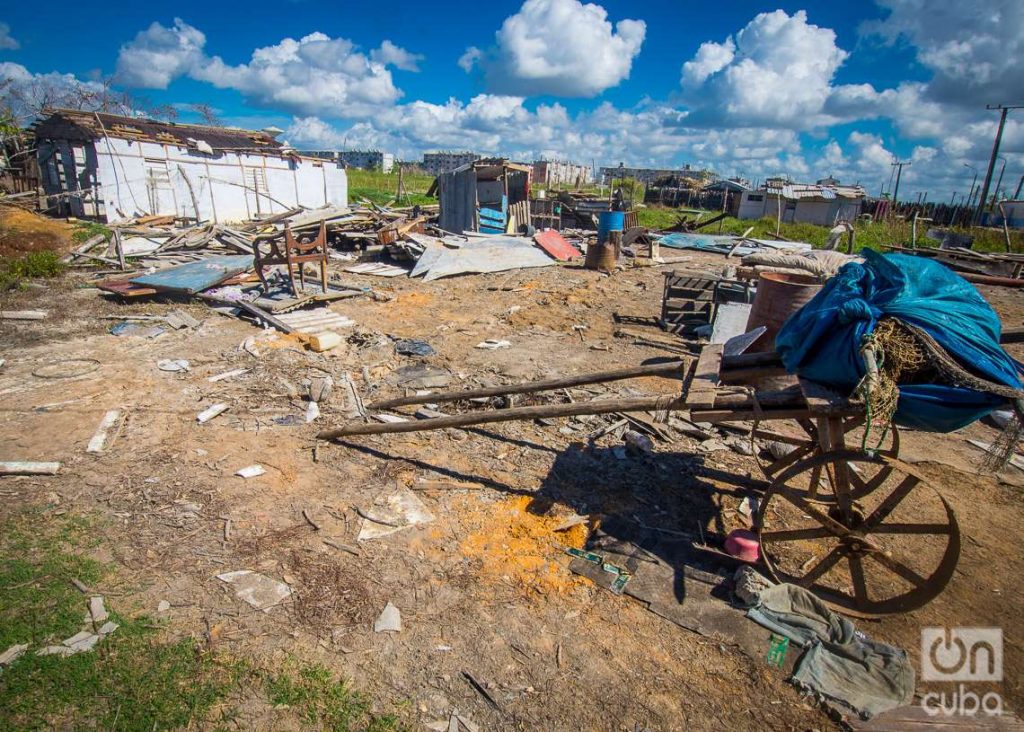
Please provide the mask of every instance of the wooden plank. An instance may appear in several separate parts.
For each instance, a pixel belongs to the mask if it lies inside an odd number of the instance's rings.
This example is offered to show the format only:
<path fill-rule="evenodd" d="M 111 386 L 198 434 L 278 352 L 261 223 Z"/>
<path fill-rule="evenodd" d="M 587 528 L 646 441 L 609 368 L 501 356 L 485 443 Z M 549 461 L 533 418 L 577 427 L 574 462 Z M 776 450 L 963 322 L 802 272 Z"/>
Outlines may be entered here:
<path fill-rule="evenodd" d="M 1009 710 L 1004 709 L 1000 716 L 990 716 L 980 712 L 976 714 L 930 714 L 923 706 L 913 705 L 883 712 L 874 716 L 869 720 L 862 720 L 851 715 L 846 720 L 852 730 L 856 732 L 925 732 L 937 730 L 952 732 L 964 731 L 979 732 L 1024 732 L 1024 724 Z"/>
<path fill-rule="evenodd" d="M 818 414 L 829 414 L 833 412 L 849 411 L 851 401 L 836 392 L 821 384 L 802 378 L 798 378 L 801 391 L 808 405 L 809 409 Z"/>
<path fill-rule="evenodd" d="M 689 390 L 686 396 L 686 406 L 692 410 L 699 409 L 710 409 L 714 407 L 719 383 L 719 372 L 723 352 L 724 344 L 712 344 L 704 347 L 701 352 Z"/>
<path fill-rule="evenodd" d="M 0 310 L 0 320 L 42 320 L 48 317 L 48 312 L 39 310 L 7 311 Z"/>
<path fill-rule="evenodd" d="M 60 462 L 37 462 L 15 461 L 4 461 L 0 463 L 0 476 L 9 475 L 53 475 L 57 473 L 60 467 Z"/>

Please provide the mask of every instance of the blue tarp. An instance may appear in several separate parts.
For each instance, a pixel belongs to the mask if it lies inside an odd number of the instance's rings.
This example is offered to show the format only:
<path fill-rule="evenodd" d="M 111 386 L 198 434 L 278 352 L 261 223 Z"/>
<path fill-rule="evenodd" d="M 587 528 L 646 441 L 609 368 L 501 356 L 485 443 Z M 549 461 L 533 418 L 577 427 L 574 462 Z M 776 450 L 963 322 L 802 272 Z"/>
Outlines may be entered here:
<path fill-rule="evenodd" d="M 964 369 L 986 380 L 1020 389 L 1022 367 L 999 346 L 1001 323 L 996 313 L 972 285 L 939 262 L 911 255 L 893 254 L 884 255 L 865 249 L 862 253 L 866 262 L 846 264 L 809 303 L 788 319 L 776 337 L 776 347 L 787 371 L 826 385 L 844 394 L 850 394 L 866 372 L 859 351 L 863 337 L 871 333 L 881 317 L 890 316 L 923 329 L 933 337 Z M 936 384 L 902 385 L 895 420 L 899 424 L 943 433 L 961 428 L 1007 402 L 1005 398 L 957 387 Z"/>

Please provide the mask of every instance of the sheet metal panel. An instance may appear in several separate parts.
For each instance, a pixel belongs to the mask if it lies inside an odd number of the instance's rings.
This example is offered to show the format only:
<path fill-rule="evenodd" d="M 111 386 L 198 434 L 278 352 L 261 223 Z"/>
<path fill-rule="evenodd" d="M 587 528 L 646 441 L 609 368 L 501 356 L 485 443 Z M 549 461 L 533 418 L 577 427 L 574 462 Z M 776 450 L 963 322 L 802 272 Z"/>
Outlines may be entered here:
<path fill-rule="evenodd" d="M 225 255 L 206 258 L 199 261 L 160 270 L 153 273 L 131 278 L 132 283 L 159 289 L 194 294 L 212 287 L 229 278 L 253 268 L 253 257 L 246 255 Z"/>

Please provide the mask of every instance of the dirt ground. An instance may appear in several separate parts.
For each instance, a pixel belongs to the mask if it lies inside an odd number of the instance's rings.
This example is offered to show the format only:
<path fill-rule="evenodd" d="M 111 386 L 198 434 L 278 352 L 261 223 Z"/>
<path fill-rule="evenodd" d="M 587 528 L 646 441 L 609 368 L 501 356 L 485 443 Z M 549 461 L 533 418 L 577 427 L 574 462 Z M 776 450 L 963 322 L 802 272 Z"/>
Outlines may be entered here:
<path fill-rule="evenodd" d="M 570 515 L 631 517 L 646 524 L 719 536 L 737 524 L 737 481 L 760 476 L 755 459 L 732 451 L 700 452 L 698 439 L 656 441 L 654 456 L 622 456 L 613 434 L 588 444 L 587 435 L 614 420 L 601 417 L 490 425 L 471 429 L 348 438 L 340 443 L 316 442 L 318 430 L 345 422 L 337 388 L 315 423 L 305 424 L 304 379 L 349 374 L 365 402 L 405 393 L 396 384 L 398 369 L 423 363 L 451 372 L 451 389 L 595 371 L 679 356 L 614 334 L 614 314 L 650 319 L 659 315 L 663 268 L 632 269 L 609 276 L 568 266 L 436 281 L 349 277 L 391 299 L 354 298 L 332 306 L 357 322 L 345 347 L 315 355 L 290 338 L 257 341 L 257 356 L 240 347 L 258 328 L 191 303 L 109 301 L 73 275 L 0 299 L 2 309 L 48 309 L 47 321 L 0 323 L 0 459 L 61 461 L 57 477 L 3 478 L 2 519 L 28 505 L 99 516 L 103 535 L 98 556 L 117 565 L 117 585 L 100 588 L 123 613 L 155 613 L 159 601 L 169 601 L 170 635 L 210 638 L 219 650 L 272 665 L 292 656 L 323 663 L 349 677 L 383 709 L 397 711 L 414 730 L 458 711 L 488 730 L 832 729 L 835 723 L 766 664 L 721 641 L 683 628 L 570 572 L 565 546 L 581 546 L 587 529 L 556 530 Z M 857 624 L 871 637 L 906 648 L 917 667 L 922 626 L 1000 626 L 1005 632 L 1005 681 L 999 688 L 1008 709 L 1024 704 L 1019 614 L 1024 555 L 1017 535 L 1024 522 L 1023 473 L 994 476 L 979 472 L 980 454 L 965 438 L 995 441 L 996 430 L 980 423 L 952 436 L 904 432 L 904 453 L 955 508 L 965 537 L 958 571 L 944 594 L 918 612 Z M 364 518 L 402 487 L 418 496 L 436 520 L 377 539 L 357 541 Z M 265 614 L 239 602 L 215 575 L 237 569 L 253 569 L 293 586 L 293 597 Z M 179 307 L 202 320 L 202 326 L 147 338 L 109 334 L 115 316 L 165 313 Z M 678 393 L 679 380 L 648 378 L 571 390 L 572 399 Z M 984 289 L 1008 327 L 1024 325 L 1024 301 L 1016 290 Z M 107 409 L 126 415 L 104 453 L 87 455 L 85 448 Z M 294 728 L 285 711 L 254 706 L 240 718 L 246 728 Z M 402 633 L 373 633 L 373 621 L 390 600 L 402 612 Z M 438 352 L 424 359 L 396 355 L 392 338 L 423 338 Z M 230 409 L 206 424 L 197 424 L 196 413 L 219 401 Z M 191 364 L 187 373 L 163 373 L 156 362 L 181 357 Z M 720 269 L 721 257 L 697 255 L 689 269 Z M 243 480 L 234 471 L 256 462 L 267 468 L 263 476 Z M 511 348 L 490 351 L 473 347 L 485 339 L 509 339 Z M 212 384 L 207 377 L 240 367 L 249 373 Z M 467 681 L 467 674 L 486 689 L 494 705 Z"/>

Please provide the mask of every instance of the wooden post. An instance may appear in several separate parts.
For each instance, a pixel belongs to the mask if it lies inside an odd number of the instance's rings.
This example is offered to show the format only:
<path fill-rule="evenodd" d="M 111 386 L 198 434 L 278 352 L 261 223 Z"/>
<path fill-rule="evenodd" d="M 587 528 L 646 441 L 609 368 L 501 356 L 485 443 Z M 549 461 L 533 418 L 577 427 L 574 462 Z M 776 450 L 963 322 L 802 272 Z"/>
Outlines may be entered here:
<path fill-rule="evenodd" d="M 414 395 L 375 402 L 365 408 L 377 410 L 409 405 L 454 401 L 524 393 L 533 393 L 577 386 L 622 380 L 644 376 L 664 376 L 677 375 L 682 376 L 689 361 L 681 360 L 662 364 L 646 365 L 561 378 L 469 390 Z"/>
<path fill-rule="evenodd" d="M 115 249 L 119 267 L 123 271 L 127 270 L 125 259 L 121 238 L 120 231 L 116 229 L 113 232 Z"/>
<path fill-rule="evenodd" d="M 319 432 L 317 439 L 330 440 L 345 436 L 358 435 L 413 432 L 500 422 L 593 414 L 605 414 L 634 411 L 685 410 L 685 398 L 666 395 L 656 397 L 596 400 L 591 402 L 527 407 L 490 411 L 396 423 L 373 424 L 355 423 L 340 428 Z"/>

